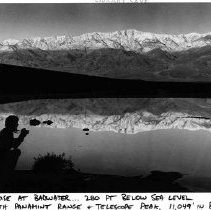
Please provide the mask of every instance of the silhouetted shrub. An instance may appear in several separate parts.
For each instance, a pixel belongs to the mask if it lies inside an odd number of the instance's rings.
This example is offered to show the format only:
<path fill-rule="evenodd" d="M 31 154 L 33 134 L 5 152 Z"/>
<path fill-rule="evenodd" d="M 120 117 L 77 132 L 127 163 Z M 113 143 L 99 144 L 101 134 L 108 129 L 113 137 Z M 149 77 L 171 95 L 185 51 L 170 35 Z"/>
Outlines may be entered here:
<path fill-rule="evenodd" d="M 30 126 L 35 126 L 40 125 L 41 122 L 39 120 L 35 119 L 31 119 L 30 122 Z"/>
<path fill-rule="evenodd" d="M 45 120 L 47 121 L 44 121 L 41 123 L 49 125 L 53 124 L 53 121 L 49 120 Z"/>
<path fill-rule="evenodd" d="M 47 153 L 47 155 L 42 156 L 40 155 L 36 158 L 34 158 L 35 161 L 32 169 L 36 172 L 60 172 L 66 170 L 72 170 L 74 165 L 70 156 L 69 159 L 66 159 L 65 157 L 65 153 L 63 153 L 59 155 L 57 155 L 53 153 Z"/>

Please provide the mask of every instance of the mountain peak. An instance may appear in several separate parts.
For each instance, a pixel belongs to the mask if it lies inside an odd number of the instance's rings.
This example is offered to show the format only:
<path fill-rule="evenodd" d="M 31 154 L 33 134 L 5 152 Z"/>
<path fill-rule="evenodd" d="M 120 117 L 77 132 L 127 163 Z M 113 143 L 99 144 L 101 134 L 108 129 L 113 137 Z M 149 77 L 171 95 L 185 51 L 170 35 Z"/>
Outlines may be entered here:
<path fill-rule="evenodd" d="M 13 39 L 7 39 L 3 41 L 2 44 L 5 45 L 13 45 L 19 42 L 19 40 Z"/>

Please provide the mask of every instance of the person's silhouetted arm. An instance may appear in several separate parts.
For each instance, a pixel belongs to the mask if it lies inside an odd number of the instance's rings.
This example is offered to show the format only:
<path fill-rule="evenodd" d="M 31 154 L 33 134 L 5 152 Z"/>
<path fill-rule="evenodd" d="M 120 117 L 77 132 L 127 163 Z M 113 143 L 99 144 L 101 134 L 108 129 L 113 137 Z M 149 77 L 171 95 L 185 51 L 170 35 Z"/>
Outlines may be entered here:
<path fill-rule="evenodd" d="M 14 138 L 11 142 L 11 148 L 17 149 L 23 141 L 25 136 L 24 136 L 20 134 L 18 138 Z"/>
<path fill-rule="evenodd" d="M 16 138 L 13 138 L 11 142 L 11 148 L 17 149 L 24 140 L 25 136 L 26 138 L 27 133 L 25 131 L 24 132 L 22 128 L 20 135 Z"/>

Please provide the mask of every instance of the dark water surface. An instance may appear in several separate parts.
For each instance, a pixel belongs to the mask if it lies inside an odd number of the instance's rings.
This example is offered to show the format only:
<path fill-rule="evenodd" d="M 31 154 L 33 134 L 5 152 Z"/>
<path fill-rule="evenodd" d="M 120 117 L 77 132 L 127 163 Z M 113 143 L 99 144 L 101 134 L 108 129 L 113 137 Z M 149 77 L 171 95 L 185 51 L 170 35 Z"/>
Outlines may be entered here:
<path fill-rule="evenodd" d="M 62 129 L 56 128 L 34 127 L 30 127 L 30 134 L 25 140 L 21 147 L 22 153 L 16 169 L 31 169 L 34 162 L 33 157 L 37 157 L 40 153 L 42 155 L 53 152 L 57 154 L 65 153 L 67 157 L 71 155 L 76 168 L 84 172 L 114 174 L 130 176 L 143 174 L 152 170 L 175 171 L 194 176 L 202 176 L 211 177 L 211 133 L 204 130 L 194 131 L 174 129 L 150 131 L 131 135 L 122 134 L 111 132 L 89 132 L 89 135 L 85 135 L 85 132 L 79 129 L 73 128 Z"/>

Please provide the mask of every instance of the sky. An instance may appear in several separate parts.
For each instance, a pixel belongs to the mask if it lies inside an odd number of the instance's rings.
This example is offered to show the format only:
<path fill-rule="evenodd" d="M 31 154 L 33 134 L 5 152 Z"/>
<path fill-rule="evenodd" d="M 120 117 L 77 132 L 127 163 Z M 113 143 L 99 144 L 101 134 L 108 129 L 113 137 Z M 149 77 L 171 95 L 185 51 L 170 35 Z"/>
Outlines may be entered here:
<path fill-rule="evenodd" d="M 211 32 L 211 3 L 162 3 L 128 4 L 124 3 L 108 4 L 78 4 L 74 3 L 64 4 L 20 4 L 6 4 L 0 3 L 0 41 L 10 38 L 15 39 L 22 39 L 28 37 L 35 37 L 40 36 L 42 37 L 60 35 L 67 35 L 74 36 L 92 32 L 109 32 L 128 29 L 134 29 L 147 32 L 160 33 L 176 34 L 196 32 L 201 33 Z"/>

